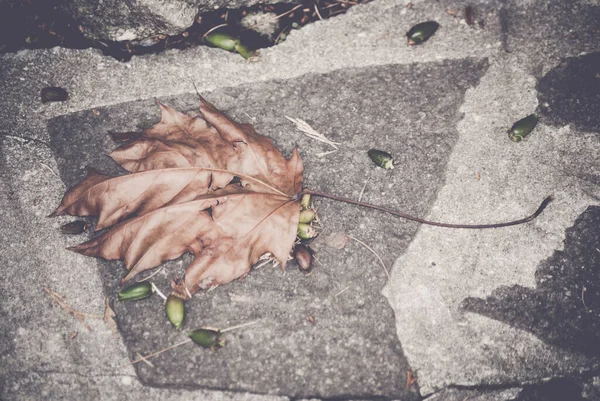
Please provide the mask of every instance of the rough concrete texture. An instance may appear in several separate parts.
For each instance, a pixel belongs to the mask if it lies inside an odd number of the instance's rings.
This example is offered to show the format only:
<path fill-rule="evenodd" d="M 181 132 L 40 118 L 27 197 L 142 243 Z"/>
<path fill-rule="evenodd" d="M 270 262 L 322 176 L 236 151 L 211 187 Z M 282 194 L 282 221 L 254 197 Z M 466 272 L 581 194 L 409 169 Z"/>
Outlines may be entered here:
<path fill-rule="evenodd" d="M 588 206 L 598 202 L 599 169 L 597 156 L 599 149 L 599 127 L 582 131 L 571 125 L 562 126 L 546 125 L 543 117 L 534 135 L 525 142 L 517 144 L 507 140 L 505 131 L 515 121 L 534 111 L 538 103 L 535 71 L 553 71 L 555 51 L 560 51 L 562 43 L 552 41 L 556 27 L 537 26 L 531 31 L 549 32 L 537 41 L 520 42 L 525 51 L 512 50 L 506 57 L 493 63 L 478 87 L 468 92 L 461 109 L 466 114 L 458 126 L 461 135 L 448 164 L 445 186 L 439 193 L 430 218 L 447 221 L 489 221 L 491 216 L 499 220 L 530 213 L 547 194 L 554 194 L 556 199 L 542 216 L 531 224 L 508 230 L 450 232 L 423 226 L 407 251 L 394 265 L 392 285 L 399 321 L 406 321 L 417 315 L 422 317 L 419 321 L 398 326 L 399 336 L 412 367 L 431 372 L 431 382 L 421 376 L 421 392 L 426 394 L 449 384 L 471 385 L 481 383 L 497 385 L 517 381 L 537 380 L 555 375 L 597 369 L 598 359 L 593 353 L 551 346 L 541 337 L 536 337 L 516 325 L 501 323 L 511 318 L 490 321 L 478 314 L 465 313 L 460 306 L 466 297 L 485 297 L 501 286 L 535 287 L 535 271 L 539 263 L 563 247 L 565 231 Z M 581 31 L 592 31 L 586 16 L 597 11 L 597 6 L 590 6 L 588 11 L 572 15 L 570 26 Z M 518 31 L 513 35 L 519 38 L 517 23 L 512 24 L 509 16 L 539 9 L 506 10 L 507 25 Z M 565 318 L 561 313 L 544 317 L 553 323 Z M 578 286 L 590 286 L 589 282 L 578 280 Z M 555 101 L 562 97 L 558 86 Z M 562 98 L 573 96 L 563 90 Z M 582 21 L 572 23 L 579 14 Z M 517 305 L 512 313 L 522 312 Z M 588 80 L 583 73 L 580 79 Z"/>
<path fill-rule="evenodd" d="M 573 227 L 567 229 L 563 250 L 554 252 L 552 256 L 540 263 L 535 273 L 536 288 L 532 288 L 515 285 L 508 287 L 498 287 L 487 299 L 475 298 L 466 298 L 461 306 L 466 311 L 488 316 L 534 334 L 545 342 L 555 344 L 559 347 L 593 355 L 600 355 L 600 288 L 597 279 L 600 267 L 600 231 L 600 208 L 591 206 L 577 218 Z"/>
<path fill-rule="evenodd" d="M 170 35 L 176 35 L 181 33 L 192 25 L 199 9 L 195 1 L 167 0 L 129 0 L 125 1 L 117 0 L 98 0 L 92 1 L 86 0 L 66 2 L 64 7 L 73 18 L 78 21 L 83 29 L 83 34 L 90 39 L 117 41 L 142 39 L 161 34 Z"/>
<path fill-rule="evenodd" d="M 523 401 L 550 399 L 564 389 L 568 400 L 598 400 L 598 356 L 593 347 L 573 346 L 572 336 L 593 339 L 598 322 L 593 264 L 577 271 L 577 264 L 598 263 L 589 246 L 597 241 L 593 229 L 599 203 L 598 121 L 572 105 L 578 102 L 595 111 L 594 79 L 570 71 L 593 71 L 598 44 L 598 2 L 589 0 L 569 2 L 478 2 L 474 5 L 485 19 L 484 28 L 470 27 L 445 9 L 461 10 L 461 2 L 405 2 L 379 0 L 350 10 L 346 15 L 314 24 L 292 34 L 281 46 L 263 50 L 257 63 L 247 63 L 237 55 L 207 48 L 172 51 L 119 63 L 94 51 L 57 49 L 21 52 L 0 57 L 0 162 L 1 246 L 0 398 L 13 400 L 48 399 L 131 399 L 286 400 L 296 396 L 338 396 L 343 399 L 376 397 L 411 399 L 416 395 L 403 389 L 406 368 L 416 373 L 421 396 L 472 390 L 477 397 L 522 389 L 513 399 Z M 318 249 L 325 262 L 306 278 L 291 268 L 285 275 L 264 266 L 245 279 L 193 299 L 212 313 L 193 311 L 188 324 L 213 319 L 210 323 L 222 327 L 261 317 L 268 323 L 230 334 L 230 345 L 214 354 L 185 346 L 156 358 L 156 369 L 126 362 L 137 352 L 146 353 L 180 338 L 163 320 L 150 321 L 150 313 L 162 307 L 156 298 L 131 305 L 114 304 L 122 333 L 114 335 L 101 319 L 87 317 L 91 332 L 50 299 L 44 286 L 64 295 L 73 308 L 96 315 L 104 313 L 105 297 L 113 298 L 120 267 L 68 252 L 64 248 L 79 241 L 59 234 L 58 227 L 70 218 L 45 219 L 88 163 L 106 167 L 107 129 L 135 129 L 152 122 L 158 112 L 149 99 L 156 97 L 188 110 L 193 106 L 192 81 L 213 101 L 238 119 L 254 117 L 257 131 L 272 137 L 284 151 L 297 141 L 304 150 L 308 185 L 357 198 L 368 172 L 371 181 L 365 190 L 365 200 L 384 203 L 437 220 L 474 223 L 509 219 L 530 214 L 548 193 L 557 198 L 538 219 L 526 225 L 490 231 L 450 230 L 416 225 L 340 204 L 320 202 L 325 229 Z M 280 355 L 261 364 L 272 379 L 280 369 L 289 376 L 269 383 L 256 373 L 224 369 L 228 381 L 212 375 L 190 388 L 188 372 L 181 373 L 185 388 L 162 370 L 178 356 L 191 365 L 201 362 L 251 365 L 241 354 L 253 356 L 249 343 L 268 338 Z M 327 245 L 327 233 L 352 228 L 351 234 L 371 245 L 389 266 L 397 256 L 390 283 L 384 289 L 390 305 L 378 294 L 385 280 L 372 254 L 353 241 L 340 251 Z M 341 151 L 320 160 L 314 153 L 328 149 L 303 137 L 282 116 L 284 112 L 306 120 L 327 136 L 345 138 Z M 391 173 L 373 168 L 361 152 L 379 143 L 392 151 L 400 163 Z M 432 18 L 442 26 L 429 41 L 418 47 L 407 47 L 404 35 L 411 25 Z M 362 357 L 371 362 L 394 361 L 384 377 L 346 384 Z M 512 143 L 505 133 L 514 121 L 537 110 L 541 121 L 525 142 Z M 344 359 L 353 343 L 328 342 L 321 334 L 338 332 L 341 340 L 355 333 L 356 346 L 373 339 L 363 330 L 368 323 L 380 336 L 370 352 L 358 347 L 351 361 Z M 72 124 L 74 138 L 99 135 L 67 155 L 56 144 L 69 130 L 57 130 L 58 124 Z M 66 87 L 71 97 L 66 103 L 41 104 L 38 92 L 47 85 Z M 294 358 L 298 356 L 322 373 L 303 372 L 318 381 L 301 383 Z M 278 298 L 280 303 L 253 308 L 240 295 Z M 356 286 L 333 300 L 325 295 L 341 291 L 345 286 Z M 315 312 L 316 326 L 305 324 L 306 314 Z M 363 393 L 344 393 L 344 385 L 364 389 Z M 156 279 L 163 284 L 172 271 L 166 268 Z M 307 360 L 310 352 L 323 359 L 323 365 Z M 327 169 L 346 170 L 337 177 L 325 174 Z M 562 321 L 570 310 L 582 319 Z M 376 232 L 376 224 L 383 224 L 392 234 Z M 537 307 L 552 298 L 553 307 Z"/>
<path fill-rule="evenodd" d="M 153 367 L 137 364 L 139 377 L 148 384 L 196 386 L 269 393 L 299 397 L 380 396 L 409 399 L 405 386 L 407 366 L 395 333 L 392 310 L 380 294 L 387 277 L 375 257 L 359 243 L 348 244 L 342 249 L 335 249 L 328 238 L 334 233 L 344 233 L 368 242 L 389 267 L 393 262 L 396 252 L 406 248 L 419 226 L 415 223 L 397 222 L 384 215 L 335 203 L 317 201 L 323 227 L 322 236 L 313 244 L 321 266 L 306 278 L 295 268 L 282 276 L 277 270 L 262 268 L 245 279 L 202 295 L 188 304 L 188 330 L 203 325 L 223 328 L 248 320 L 261 319 L 261 324 L 230 336 L 229 346 L 218 352 L 192 351 L 183 348 L 156 359 Z M 279 148 L 288 150 L 298 143 L 304 160 L 306 185 L 331 193 L 357 198 L 365 185 L 363 200 L 420 215 L 426 214 L 443 179 L 443 171 L 456 136 L 457 109 L 467 89 L 476 85 L 487 68 L 487 61 L 468 60 L 412 65 L 391 65 L 367 69 L 355 69 L 225 89 L 206 94 L 210 101 L 241 121 L 251 120 L 258 131 L 274 139 Z M 58 117 L 49 122 L 50 143 L 57 157 L 58 169 L 68 187 L 79 181 L 87 164 L 104 171 L 110 169 L 106 153 L 112 147 L 105 132 L 133 129 L 147 124 L 149 110 L 157 117 L 157 108 L 151 100 L 140 104 L 115 106 Z M 181 335 L 174 332 L 162 314 L 161 299 L 115 305 L 119 325 L 132 355 L 149 353 L 180 341 Z M 328 149 L 297 132 L 285 116 L 301 117 L 330 139 L 343 144 L 341 151 L 324 157 L 314 155 Z M 396 155 L 399 163 L 394 172 L 387 172 L 374 166 L 367 156 L 367 150 L 374 147 L 386 149 Z M 195 95 L 160 100 L 184 110 L 196 110 L 198 101 Z M 155 282 L 165 290 L 170 280 L 181 274 L 182 263 L 174 263 Z M 106 262 L 100 269 L 111 270 L 108 290 L 116 289 L 123 270 Z M 310 315 L 317 321 L 313 326 L 306 320 Z"/>
<path fill-rule="evenodd" d="M 570 124 L 582 131 L 594 131 L 600 124 L 600 80 L 598 74 L 598 67 L 600 63 L 600 54 L 595 53 L 587 55 L 567 58 L 540 79 L 537 86 L 539 103 L 538 110 L 545 123 L 560 126 Z"/>
<path fill-rule="evenodd" d="M 66 12 L 79 22 L 85 36 L 91 39 L 115 41 L 132 40 L 140 40 L 158 35 L 176 35 L 181 33 L 192 25 L 197 14 L 203 12 L 223 8 L 233 8 L 248 7 L 258 4 L 281 3 L 293 2 L 289 0 L 254 0 L 250 1 L 242 0 L 209 0 L 205 1 L 185 0 L 77 0 L 65 2 L 64 7 Z"/>

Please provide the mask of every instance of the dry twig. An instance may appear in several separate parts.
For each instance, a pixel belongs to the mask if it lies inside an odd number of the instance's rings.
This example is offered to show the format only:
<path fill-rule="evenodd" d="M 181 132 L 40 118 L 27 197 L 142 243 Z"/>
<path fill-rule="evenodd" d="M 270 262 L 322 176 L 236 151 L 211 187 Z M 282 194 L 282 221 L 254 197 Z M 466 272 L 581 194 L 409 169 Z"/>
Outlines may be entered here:
<path fill-rule="evenodd" d="M 115 314 L 111 307 L 110 306 L 107 298 L 106 297 L 105 301 L 106 305 L 105 309 L 104 318 L 103 318 L 105 323 L 109 329 L 113 334 L 117 334 L 118 332 L 117 326 L 115 320 L 114 321 Z"/>
<path fill-rule="evenodd" d="M 101 319 L 104 318 L 104 315 L 94 314 L 87 313 L 79 311 L 71 307 L 68 303 L 64 301 L 64 296 L 51 290 L 47 287 L 44 287 L 44 290 L 51 296 L 52 300 L 60 306 L 66 311 L 78 320 L 90 331 L 92 330 L 90 326 L 85 322 L 85 318 L 97 318 Z"/>
<path fill-rule="evenodd" d="M 151 283 L 152 288 L 162 299 L 166 301 L 167 299 L 167 298 L 158 288 L 154 283 Z"/>
<path fill-rule="evenodd" d="M 314 8 L 317 15 L 320 20 L 323 20 L 323 18 L 320 13 L 318 7 L 317 1 L 315 0 L 314 3 Z"/>
<path fill-rule="evenodd" d="M 179 343 L 170 346 L 161 350 L 139 358 L 131 362 L 132 365 L 138 363 L 142 361 L 146 361 L 150 358 L 158 355 L 162 353 L 180 346 L 188 343 L 192 341 L 190 338 Z"/>
<path fill-rule="evenodd" d="M 229 25 L 225 23 L 226 24 L 221 24 L 214 27 L 207 31 L 202 37 L 203 40 L 208 34 L 209 34 L 219 28 L 224 27 Z"/>
<path fill-rule="evenodd" d="M 149 280 L 151 278 L 157 274 L 163 269 L 165 265 L 163 264 L 162 266 L 150 275 L 149 276 L 144 278 L 140 280 L 140 282 Z"/>
<path fill-rule="evenodd" d="M 226 333 L 226 332 L 242 328 L 250 326 L 257 324 L 260 320 L 261 319 L 258 319 L 253 321 L 237 325 L 226 328 L 227 329 L 220 330 L 221 333 Z"/>
<path fill-rule="evenodd" d="M 365 247 L 372 253 L 376 256 L 384 270 L 387 277 L 388 281 L 392 279 L 391 278 L 388 270 L 380 256 L 370 247 L 366 244 L 360 240 L 350 235 L 348 235 L 349 238 L 359 243 Z"/>
<path fill-rule="evenodd" d="M 149 366 L 153 368 L 155 368 L 155 365 L 154 365 L 144 357 L 138 352 L 136 355 L 140 361 L 144 362 L 145 363 Z"/>
<path fill-rule="evenodd" d="M 387 282 L 389 283 L 391 282 L 391 277 L 389 272 L 380 256 L 371 248 L 366 244 L 358 239 L 350 235 L 348 235 L 349 238 L 361 244 L 365 247 L 376 256 L 380 263 L 383 268 L 387 278 Z M 395 315 L 397 315 L 397 310 L 395 302 L 396 302 L 396 297 L 393 286 L 390 283 L 389 288 L 389 302 Z"/>
<path fill-rule="evenodd" d="M 191 339 L 187 339 L 183 341 L 170 346 L 145 356 L 138 355 L 140 356 L 138 358 L 131 362 L 132 365 L 141 362 L 149 363 L 148 359 L 180 346 L 191 342 Z M 222 333 L 250 326 L 259 323 L 260 319 L 246 323 L 234 326 L 229 327 L 219 331 Z"/>
<path fill-rule="evenodd" d="M 364 192 L 367 186 L 368 180 L 367 180 L 362 188 L 359 195 L 358 200 L 360 203 L 362 200 L 362 198 L 364 194 Z"/>
<path fill-rule="evenodd" d="M 40 162 L 38 163 L 47 169 L 56 177 L 60 178 L 60 177 L 51 167 L 46 164 L 42 162 Z"/>
<path fill-rule="evenodd" d="M 284 117 L 295 124 L 296 124 L 296 128 L 310 138 L 327 144 L 333 147 L 336 150 L 320 153 L 316 155 L 320 157 L 334 152 L 339 149 L 337 145 L 341 144 L 330 140 L 312 128 L 308 123 L 301 119 L 292 118 L 287 116 Z"/>
<path fill-rule="evenodd" d="M 349 288 L 350 290 L 350 286 L 347 286 L 347 287 L 343 289 L 333 296 L 336 298 L 340 295 L 347 291 Z"/>

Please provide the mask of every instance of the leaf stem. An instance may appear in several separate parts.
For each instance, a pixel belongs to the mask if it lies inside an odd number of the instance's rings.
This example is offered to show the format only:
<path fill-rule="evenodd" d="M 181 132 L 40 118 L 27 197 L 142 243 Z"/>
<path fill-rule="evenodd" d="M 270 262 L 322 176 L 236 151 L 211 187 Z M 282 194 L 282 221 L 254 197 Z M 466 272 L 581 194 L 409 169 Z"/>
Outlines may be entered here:
<path fill-rule="evenodd" d="M 537 210 L 530 216 L 520 219 L 512 221 L 488 224 L 460 224 L 446 223 L 431 221 L 410 215 L 406 213 L 393 210 L 385 207 L 341 197 L 310 189 L 305 189 L 298 195 L 308 194 L 356 205 L 381 211 L 409 220 L 428 225 L 449 228 L 474 229 L 485 229 L 507 227 L 526 223 L 538 217 L 553 199 L 553 197 L 551 196 L 546 197 L 541 203 Z"/>

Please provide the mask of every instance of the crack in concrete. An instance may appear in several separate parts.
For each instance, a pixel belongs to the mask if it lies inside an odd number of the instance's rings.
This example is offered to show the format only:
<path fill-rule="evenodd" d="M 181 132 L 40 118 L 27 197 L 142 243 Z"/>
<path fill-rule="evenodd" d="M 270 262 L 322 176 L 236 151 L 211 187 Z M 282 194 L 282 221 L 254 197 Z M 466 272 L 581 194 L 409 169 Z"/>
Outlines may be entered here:
<path fill-rule="evenodd" d="M 52 149 L 50 145 L 50 144 L 47 143 L 41 140 L 35 138 L 8 134 L 0 133 L 0 137 L 9 138 L 9 139 L 13 139 L 20 142 L 20 145 L 24 145 L 29 143 L 31 142 L 39 144 L 44 146 L 48 148 L 48 149 Z"/>
<path fill-rule="evenodd" d="M 475 391 L 507 390 L 513 388 L 520 388 L 523 390 L 534 388 L 543 388 L 557 382 L 568 381 L 579 383 L 589 380 L 600 375 L 600 369 L 598 370 L 592 370 L 579 374 L 571 375 L 567 375 L 532 381 L 509 381 L 497 384 L 485 384 L 469 385 L 451 384 L 437 390 L 421 398 L 422 401 L 429 399 L 434 396 L 448 390 Z M 521 398 L 515 398 L 515 401 L 519 399 Z"/>
<path fill-rule="evenodd" d="M 76 376 L 89 379 L 92 378 L 102 378 L 109 377 L 111 378 L 118 377 L 116 378 L 127 377 L 138 380 L 136 375 L 120 374 L 97 374 L 93 373 L 87 374 L 79 372 L 68 372 L 57 370 L 46 370 L 32 369 L 27 371 L 12 371 L 10 372 L 19 375 L 26 375 L 32 373 L 43 375 L 59 375 Z"/>

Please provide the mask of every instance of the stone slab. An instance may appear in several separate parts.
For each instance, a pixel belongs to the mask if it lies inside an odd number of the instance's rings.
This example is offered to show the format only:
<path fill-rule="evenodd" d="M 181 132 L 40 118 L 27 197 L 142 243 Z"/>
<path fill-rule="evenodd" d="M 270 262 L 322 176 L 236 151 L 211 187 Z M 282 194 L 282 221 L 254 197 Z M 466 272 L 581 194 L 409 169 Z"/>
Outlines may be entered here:
<path fill-rule="evenodd" d="M 599 362 L 593 343 L 598 318 L 594 312 L 578 311 L 593 323 L 582 329 L 588 341 L 575 350 L 559 339 L 570 338 L 574 330 L 559 323 L 565 316 L 558 312 L 548 319 L 548 313 L 533 313 L 526 324 L 524 304 L 515 299 L 510 312 L 488 305 L 487 310 L 494 309 L 494 320 L 461 309 L 463 299 L 489 297 L 498 288 L 528 288 L 525 292 L 536 291 L 536 270 L 547 270 L 553 254 L 570 245 L 564 241 L 569 229 L 590 205 L 598 205 L 600 173 L 597 155 L 600 150 L 600 127 L 594 126 L 582 130 L 576 125 L 560 125 L 543 115 L 538 126 L 526 141 L 517 144 L 508 139 L 506 132 L 515 121 L 535 111 L 538 105 L 537 80 L 527 66 L 517 67 L 517 56 L 511 55 L 502 60 L 496 59 L 477 88 L 469 92 L 461 109 L 465 114 L 458 126 L 460 136 L 448 164 L 446 185 L 439 193 L 429 218 L 437 221 L 482 222 L 509 220 L 530 214 L 547 194 L 554 194 L 555 200 L 540 217 L 528 225 L 490 231 L 445 231 L 423 226 L 407 251 L 394 265 L 390 298 L 395 299 L 398 322 L 398 333 L 409 361 L 420 373 L 421 392 L 425 395 L 452 384 L 467 386 L 482 385 L 507 385 L 517 382 L 537 381 L 550 377 L 595 372 Z M 576 283 L 573 289 L 594 288 L 594 279 L 566 273 L 566 283 Z M 568 252 L 569 266 L 576 266 L 581 260 Z M 585 268 L 591 270 L 595 259 L 589 259 Z M 552 325 L 540 332 L 539 322 Z M 548 334 L 555 327 L 560 333 Z M 572 114 L 569 118 L 576 119 L 579 114 Z M 563 296 L 550 291 L 551 296 Z M 553 99 L 561 99 L 558 92 Z"/>
<path fill-rule="evenodd" d="M 539 264 L 535 273 L 536 288 L 524 287 L 519 285 L 499 287 L 487 298 L 466 298 L 461 306 L 465 311 L 484 315 L 532 333 L 545 342 L 588 355 L 600 356 L 600 288 L 597 279 L 600 267 L 600 234 L 598 230 L 600 226 L 600 207 L 590 206 L 577 219 L 572 227 L 567 229 L 564 248 L 556 251 L 548 258 Z"/>
<path fill-rule="evenodd" d="M 62 295 L 75 309 L 101 315 L 104 308 L 104 279 L 98 265 L 65 250 L 75 239 L 66 240 L 57 230 L 67 219 L 59 218 L 49 224 L 45 216 L 53 210 L 65 190 L 50 142 L 47 120 L 69 113 L 155 97 L 163 99 L 192 91 L 192 80 L 204 91 L 276 79 L 285 79 L 349 68 L 458 59 L 466 57 L 484 58 L 498 52 L 500 27 L 493 9 L 486 30 L 474 31 L 445 12 L 445 4 L 426 5 L 414 0 L 414 8 L 406 8 L 408 1 L 380 0 L 370 4 L 353 8 L 343 16 L 314 24 L 292 33 L 282 45 L 262 51 L 258 62 L 248 63 L 237 55 L 205 47 L 133 58 L 129 63 L 120 63 L 93 50 L 45 49 L 0 55 L 0 118 L 3 122 L 0 131 L 1 186 L 0 191 L 0 231 L 4 246 L 0 250 L 3 269 L 1 313 L 2 351 L 0 365 L 3 399 L 32 399 L 47 391 L 56 399 L 120 399 L 124 394 L 133 399 L 227 399 L 236 397 L 227 392 L 203 390 L 185 392 L 142 386 L 128 361 L 127 346 L 99 320 L 89 320 L 91 332 L 51 301 L 44 289 L 48 287 Z M 437 19 L 443 26 L 434 39 L 419 48 L 407 47 L 403 36 L 410 26 L 425 19 Z M 42 104 L 39 91 L 46 86 L 62 86 L 70 92 L 67 102 Z M 251 398 L 259 400 L 284 399 L 250 394 Z"/>
<path fill-rule="evenodd" d="M 378 397 L 412 399 L 405 386 L 408 369 L 393 324 L 393 312 L 380 293 L 387 277 L 375 257 L 359 243 L 349 242 L 344 249 L 331 248 L 326 237 L 340 231 L 368 243 L 388 265 L 407 247 L 418 225 L 347 205 L 316 201 L 323 227 L 322 236 L 314 243 L 320 265 L 307 277 L 292 266 L 286 273 L 265 267 L 251 273 L 247 278 L 199 295 L 188 303 L 186 330 L 205 325 L 222 328 L 260 318 L 260 324 L 230 334 L 226 348 L 213 352 L 184 347 L 152 359 L 153 367 L 137 364 L 137 373 L 145 384 L 157 386 L 213 388 L 300 397 Z M 459 61 L 345 70 L 329 74 L 229 88 L 205 94 L 209 100 L 241 121 L 254 123 L 257 131 L 274 139 L 279 148 L 288 151 L 297 143 L 305 160 L 306 184 L 324 191 L 356 199 L 365 184 L 363 200 L 422 216 L 443 182 L 443 170 L 456 136 L 457 109 L 466 90 L 476 84 L 487 68 L 487 61 Z M 83 177 L 85 165 L 115 173 L 119 169 L 105 155 L 113 146 L 105 132 L 136 130 L 157 119 L 157 107 L 152 100 L 84 111 L 50 120 L 49 131 L 60 174 L 68 187 Z M 164 315 L 159 297 L 135 303 L 112 303 L 130 355 L 146 354 L 180 341 L 183 336 L 171 328 Z M 339 151 L 321 158 L 315 155 L 330 148 L 304 137 L 284 116 L 302 118 L 331 140 L 341 143 Z M 392 172 L 379 169 L 367 158 L 367 150 L 374 147 L 393 152 L 399 164 Z M 114 295 L 123 270 L 117 263 L 99 262 L 107 293 Z M 153 279 L 164 292 L 168 290 L 168 280 L 180 274 L 190 258 L 173 262 Z M 160 100 L 178 109 L 193 110 L 198 106 L 195 94 Z M 316 319 L 315 326 L 306 321 L 309 315 Z M 90 258 L 85 263 L 97 264 Z"/>
<path fill-rule="evenodd" d="M 461 306 L 464 299 L 486 299 L 499 288 L 518 288 L 536 292 L 536 271 L 551 262 L 551 258 L 569 244 L 564 241 L 570 229 L 590 205 L 597 205 L 599 197 L 599 127 L 595 122 L 595 82 L 590 76 L 597 55 L 591 53 L 598 50 L 598 3 L 593 1 L 559 2 L 507 2 L 499 11 L 503 48 L 506 52 L 496 58 L 478 87 L 468 93 L 461 109 L 465 114 L 458 127 L 460 135 L 448 165 L 446 186 L 441 190 L 429 218 L 443 221 L 478 222 L 508 219 L 530 213 L 547 194 L 554 194 L 556 199 L 546 212 L 530 225 L 511 229 L 480 232 L 457 231 L 450 233 L 423 226 L 407 251 L 395 264 L 390 298 L 396 300 L 398 322 L 398 333 L 409 361 L 420 374 L 421 393 L 426 396 L 450 384 L 464 386 L 505 386 L 520 382 L 540 381 L 548 377 L 590 374 L 598 369 L 598 359 L 589 340 L 577 350 L 558 340 L 570 337 L 579 328 L 555 327 L 560 333 L 548 334 L 561 319 L 559 312 L 548 321 L 548 314 L 524 312 L 521 303 L 513 304 L 511 312 L 495 310 L 494 320 L 466 312 Z M 516 145 L 507 139 L 506 130 L 516 121 L 536 111 L 541 115 L 538 127 L 526 141 Z M 594 286 L 592 279 L 567 273 L 562 279 L 580 289 Z M 593 312 L 581 311 L 576 316 L 585 316 L 594 323 L 583 330 L 589 335 L 598 321 Z M 541 334 L 538 321 L 551 325 Z M 567 265 L 574 266 L 579 260 L 572 254 Z M 529 316 L 528 323 L 511 326 L 520 319 Z M 422 319 L 411 320 L 416 314 Z"/>
<path fill-rule="evenodd" d="M 135 58 L 129 63 L 119 63 L 92 50 L 47 49 L 0 56 L 0 160 L 0 228 L 0 258 L 3 266 L 0 335 L 0 398 L 33 400 L 46 390 L 56 399 L 122 399 L 124 393 L 131 399 L 231 399 L 284 400 L 288 398 L 222 391 L 160 389 L 142 385 L 127 361 L 128 347 L 100 321 L 91 320 L 91 333 L 52 302 L 42 288 L 47 286 L 63 294 L 74 307 L 90 313 L 103 313 L 105 279 L 98 265 L 62 249 L 73 243 L 57 233 L 65 218 L 49 223 L 45 217 L 56 205 L 64 190 L 47 128 L 47 120 L 64 114 L 157 97 L 163 99 L 190 92 L 192 80 L 204 91 L 350 68 L 488 57 L 491 65 L 477 87 L 467 91 L 461 110 L 463 118 L 457 125 L 458 136 L 446 169 L 444 186 L 439 190 L 428 217 L 458 221 L 487 221 L 490 217 L 507 218 L 529 213 L 546 194 L 554 193 L 558 198 L 537 222 L 506 234 L 439 232 L 421 226 L 398 265 L 387 296 L 402 295 L 396 325 L 402 347 L 425 395 L 449 385 L 511 386 L 522 380 L 541 381 L 546 375 L 595 377 L 593 383 L 568 387 L 581 390 L 582 398 L 594 400 L 598 392 L 593 360 L 572 350 L 563 350 L 528 331 L 459 308 L 465 298 L 487 299 L 497 288 L 517 286 L 537 290 L 535 273 L 541 263 L 563 248 L 566 232 L 591 205 L 598 205 L 597 160 L 597 129 L 583 127 L 581 117 L 571 113 L 554 122 L 541 108 L 546 102 L 554 111 L 568 104 L 568 91 L 547 91 L 541 82 L 566 87 L 576 85 L 566 73 L 574 66 L 588 67 L 585 53 L 598 52 L 597 0 L 504 2 L 485 0 L 474 5 L 485 14 L 485 29 L 468 27 L 461 18 L 445 12 L 449 7 L 459 11 L 463 4 L 447 1 L 434 2 L 412 1 L 413 8 L 406 7 L 408 1 L 381 0 L 351 9 L 346 15 L 317 23 L 295 32 L 280 46 L 261 51 L 259 63 L 247 63 L 237 56 L 216 49 L 200 48 Z M 535 132 L 515 149 L 506 143 L 506 131 L 514 121 L 537 109 L 543 117 Z M 415 23 L 434 18 L 443 26 L 424 46 L 406 47 L 404 33 Z M 38 91 L 49 84 L 68 88 L 70 100 L 59 104 L 40 104 Z M 430 261 L 445 268 L 431 271 Z"/>
<path fill-rule="evenodd" d="M 600 124 L 600 72 L 598 72 L 600 64 L 600 53 L 592 53 L 592 54 L 575 57 L 567 57 L 558 65 L 540 79 L 536 88 L 538 92 L 539 105 L 538 109 L 541 117 L 545 123 L 557 126 L 563 126 L 569 124 L 581 131 L 596 131 Z"/>

